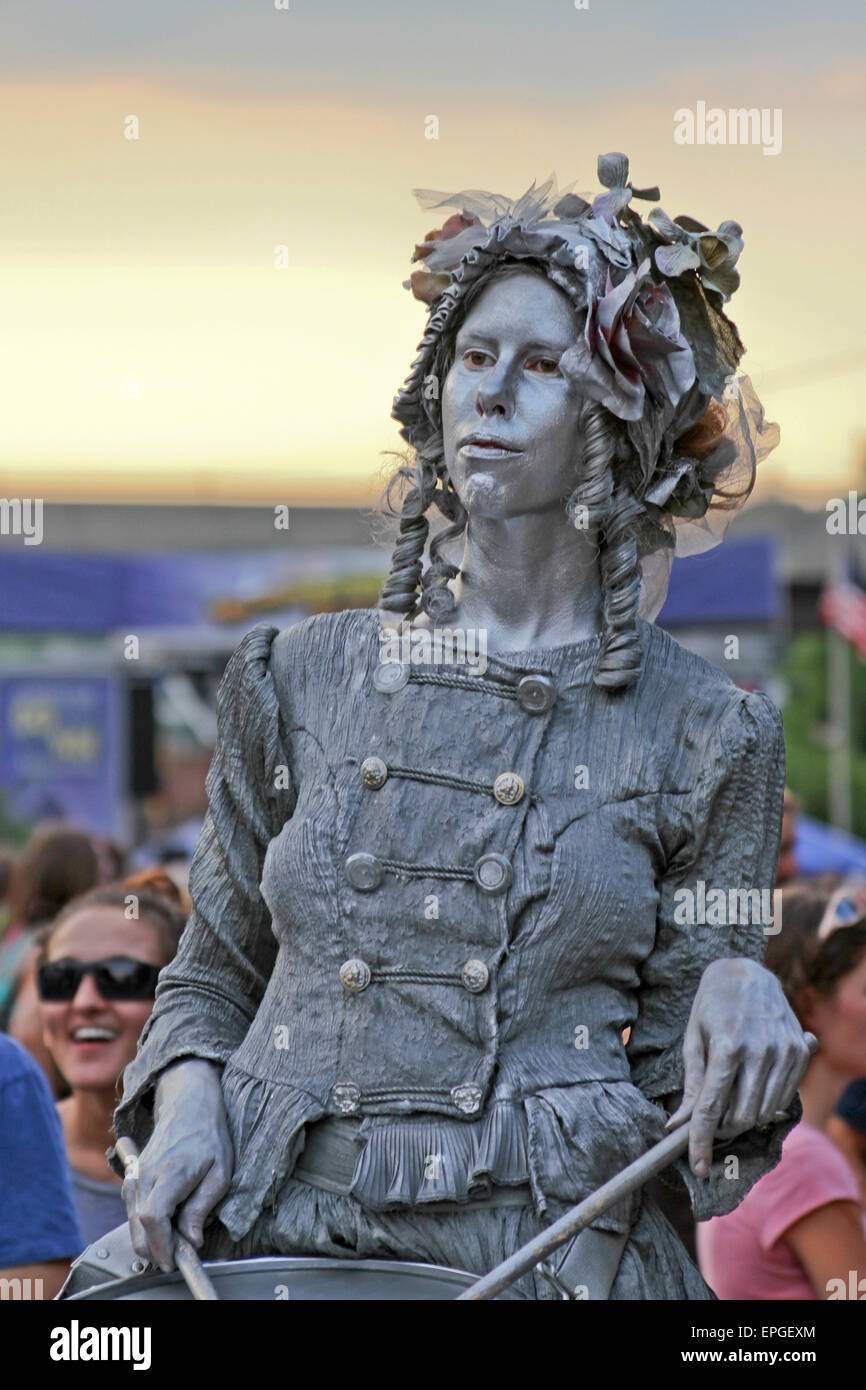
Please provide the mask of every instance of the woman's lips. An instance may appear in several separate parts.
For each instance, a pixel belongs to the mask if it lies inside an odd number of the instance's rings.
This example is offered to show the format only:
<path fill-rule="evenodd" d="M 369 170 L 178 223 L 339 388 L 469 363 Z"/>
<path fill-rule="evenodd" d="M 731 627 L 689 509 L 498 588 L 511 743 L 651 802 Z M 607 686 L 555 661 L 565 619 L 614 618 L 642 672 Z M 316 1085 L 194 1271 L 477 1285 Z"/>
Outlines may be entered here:
<path fill-rule="evenodd" d="M 460 447 L 460 452 L 475 454 L 484 458 L 501 457 L 508 457 L 522 453 L 522 450 L 498 444 L 475 441 L 468 441 Z"/>

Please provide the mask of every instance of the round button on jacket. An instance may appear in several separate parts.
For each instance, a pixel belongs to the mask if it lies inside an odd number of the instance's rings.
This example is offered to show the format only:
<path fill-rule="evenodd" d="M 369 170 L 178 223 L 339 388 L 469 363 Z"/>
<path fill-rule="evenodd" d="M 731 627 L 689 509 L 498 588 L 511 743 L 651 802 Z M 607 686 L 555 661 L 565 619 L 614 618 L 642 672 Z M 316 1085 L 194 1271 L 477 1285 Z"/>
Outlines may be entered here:
<path fill-rule="evenodd" d="M 405 686 L 409 678 L 409 668 L 399 661 L 388 661 L 377 665 L 373 675 L 373 685 L 379 692 L 388 694 L 396 692 Z"/>
<path fill-rule="evenodd" d="M 339 977 L 344 988 L 348 991 L 354 993 L 359 993 L 366 989 L 371 980 L 371 970 L 368 964 L 360 958 L 351 958 L 342 964 L 339 971 Z"/>
<path fill-rule="evenodd" d="M 470 959 L 462 966 L 461 977 L 464 988 L 471 993 L 479 993 L 485 990 L 489 982 L 489 970 L 486 964 L 478 959 Z"/>
<path fill-rule="evenodd" d="M 360 1105 L 360 1090 L 358 1086 L 352 1083 L 337 1083 L 332 1088 L 331 1094 L 334 1105 L 342 1114 L 350 1114 L 356 1112 Z"/>
<path fill-rule="evenodd" d="M 510 861 L 504 856 L 497 853 L 490 853 L 480 857 L 475 864 L 473 873 L 476 884 L 483 893 L 490 895 L 498 895 L 506 892 L 512 881 L 513 873 Z"/>
<path fill-rule="evenodd" d="M 493 796 L 502 805 L 515 805 L 523 798 L 525 791 L 525 784 L 523 780 L 518 774 L 511 772 L 504 772 L 495 779 L 493 786 Z"/>
<path fill-rule="evenodd" d="M 365 852 L 360 852 L 352 855 L 346 860 L 346 871 L 350 884 L 359 891 L 366 892 L 373 891 L 380 886 L 383 876 L 383 869 L 377 858 L 373 855 Z"/>
<path fill-rule="evenodd" d="M 472 1083 L 467 1083 L 453 1087 L 450 1092 L 453 1102 L 463 1113 L 470 1114 L 476 1113 L 481 1107 L 482 1092 L 480 1087 Z"/>
<path fill-rule="evenodd" d="M 388 769 L 384 760 L 377 756 L 371 756 L 364 759 L 360 767 L 360 773 L 362 781 L 367 788 L 375 790 L 383 786 L 388 776 Z"/>
<path fill-rule="evenodd" d="M 527 675 L 520 680 L 517 687 L 517 700 L 523 710 L 531 714 L 547 712 L 554 704 L 556 697 L 556 691 L 553 683 L 549 678 L 539 675 Z"/>

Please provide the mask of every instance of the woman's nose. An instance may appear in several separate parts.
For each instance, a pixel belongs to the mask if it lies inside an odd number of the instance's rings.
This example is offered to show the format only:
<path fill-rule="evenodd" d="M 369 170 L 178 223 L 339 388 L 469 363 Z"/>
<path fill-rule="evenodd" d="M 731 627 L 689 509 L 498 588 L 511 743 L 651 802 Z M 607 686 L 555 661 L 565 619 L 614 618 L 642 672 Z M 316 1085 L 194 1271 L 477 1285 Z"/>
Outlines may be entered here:
<path fill-rule="evenodd" d="M 486 415 L 498 413 L 506 417 L 511 414 L 514 404 L 514 390 L 512 376 L 506 364 L 500 359 L 478 384 L 476 400 L 479 413 Z"/>
<path fill-rule="evenodd" d="M 96 985 L 94 978 L 91 973 L 86 973 L 82 977 L 72 1003 L 76 1007 L 80 1008 L 91 1007 L 103 1007 L 105 1002 Z"/>

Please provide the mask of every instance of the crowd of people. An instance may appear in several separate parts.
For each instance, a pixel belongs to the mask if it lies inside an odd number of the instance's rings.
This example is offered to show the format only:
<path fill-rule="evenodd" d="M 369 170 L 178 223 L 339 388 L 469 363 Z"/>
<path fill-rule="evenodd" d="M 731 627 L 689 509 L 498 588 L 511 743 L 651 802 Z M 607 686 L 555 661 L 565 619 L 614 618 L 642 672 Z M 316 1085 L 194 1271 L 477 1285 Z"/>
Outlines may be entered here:
<path fill-rule="evenodd" d="M 173 958 L 190 907 L 182 873 L 174 877 L 162 867 L 128 875 L 119 849 L 71 825 L 51 824 L 39 828 L 17 856 L 5 851 L 0 862 L 0 1227 L 0 1273 L 8 1279 L 40 1280 L 43 1297 L 56 1296 L 76 1255 L 126 1220 L 119 1179 L 108 1165 L 106 1151 L 114 1141 L 113 1120 L 123 1070 L 135 1054 L 138 1038 L 152 1009 L 159 970 Z"/>
<path fill-rule="evenodd" d="M 107 1163 L 122 1075 L 152 1008 L 159 971 L 174 957 L 190 906 L 183 873 L 159 867 L 129 874 L 120 849 L 72 825 L 52 824 L 39 827 L 21 850 L 0 849 L 0 1277 L 39 1280 L 43 1298 L 57 1295 L 77 1254 L 125 1221 L 120 1180 Z M 670 1187 L 660 1186 L 668 1213 L 720 1299 L 810 1299 L 866 1297 L 866 886 L 830 874 L 807 880 L 798 876 L 793 845 L 793 803 L 788 800 L 778 881 L 782 896 L 782 930 L 768 936 L 766 966 L 777 975 L 802 1026 L 815 1034 L 820 1045 L 799 1088 L 804 1116 L 785 1141 L 781 1160 L 730 1214 L 694 1226 Z"/>

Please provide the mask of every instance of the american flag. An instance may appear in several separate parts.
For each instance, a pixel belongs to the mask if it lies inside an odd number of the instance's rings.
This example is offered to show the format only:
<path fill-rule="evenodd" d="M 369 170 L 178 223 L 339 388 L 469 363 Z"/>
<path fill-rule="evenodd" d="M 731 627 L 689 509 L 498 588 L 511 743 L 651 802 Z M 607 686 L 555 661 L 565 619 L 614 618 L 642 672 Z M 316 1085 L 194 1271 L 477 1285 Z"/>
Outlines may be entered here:
<path fill-rule="evenodd" d="M 850 642 L 862 657 L 866 660 L 866 591 L 850 579 L 829 585 L 820 596 L 818 612 L 821 620 L 826 626 L 834 628 Z"/>

